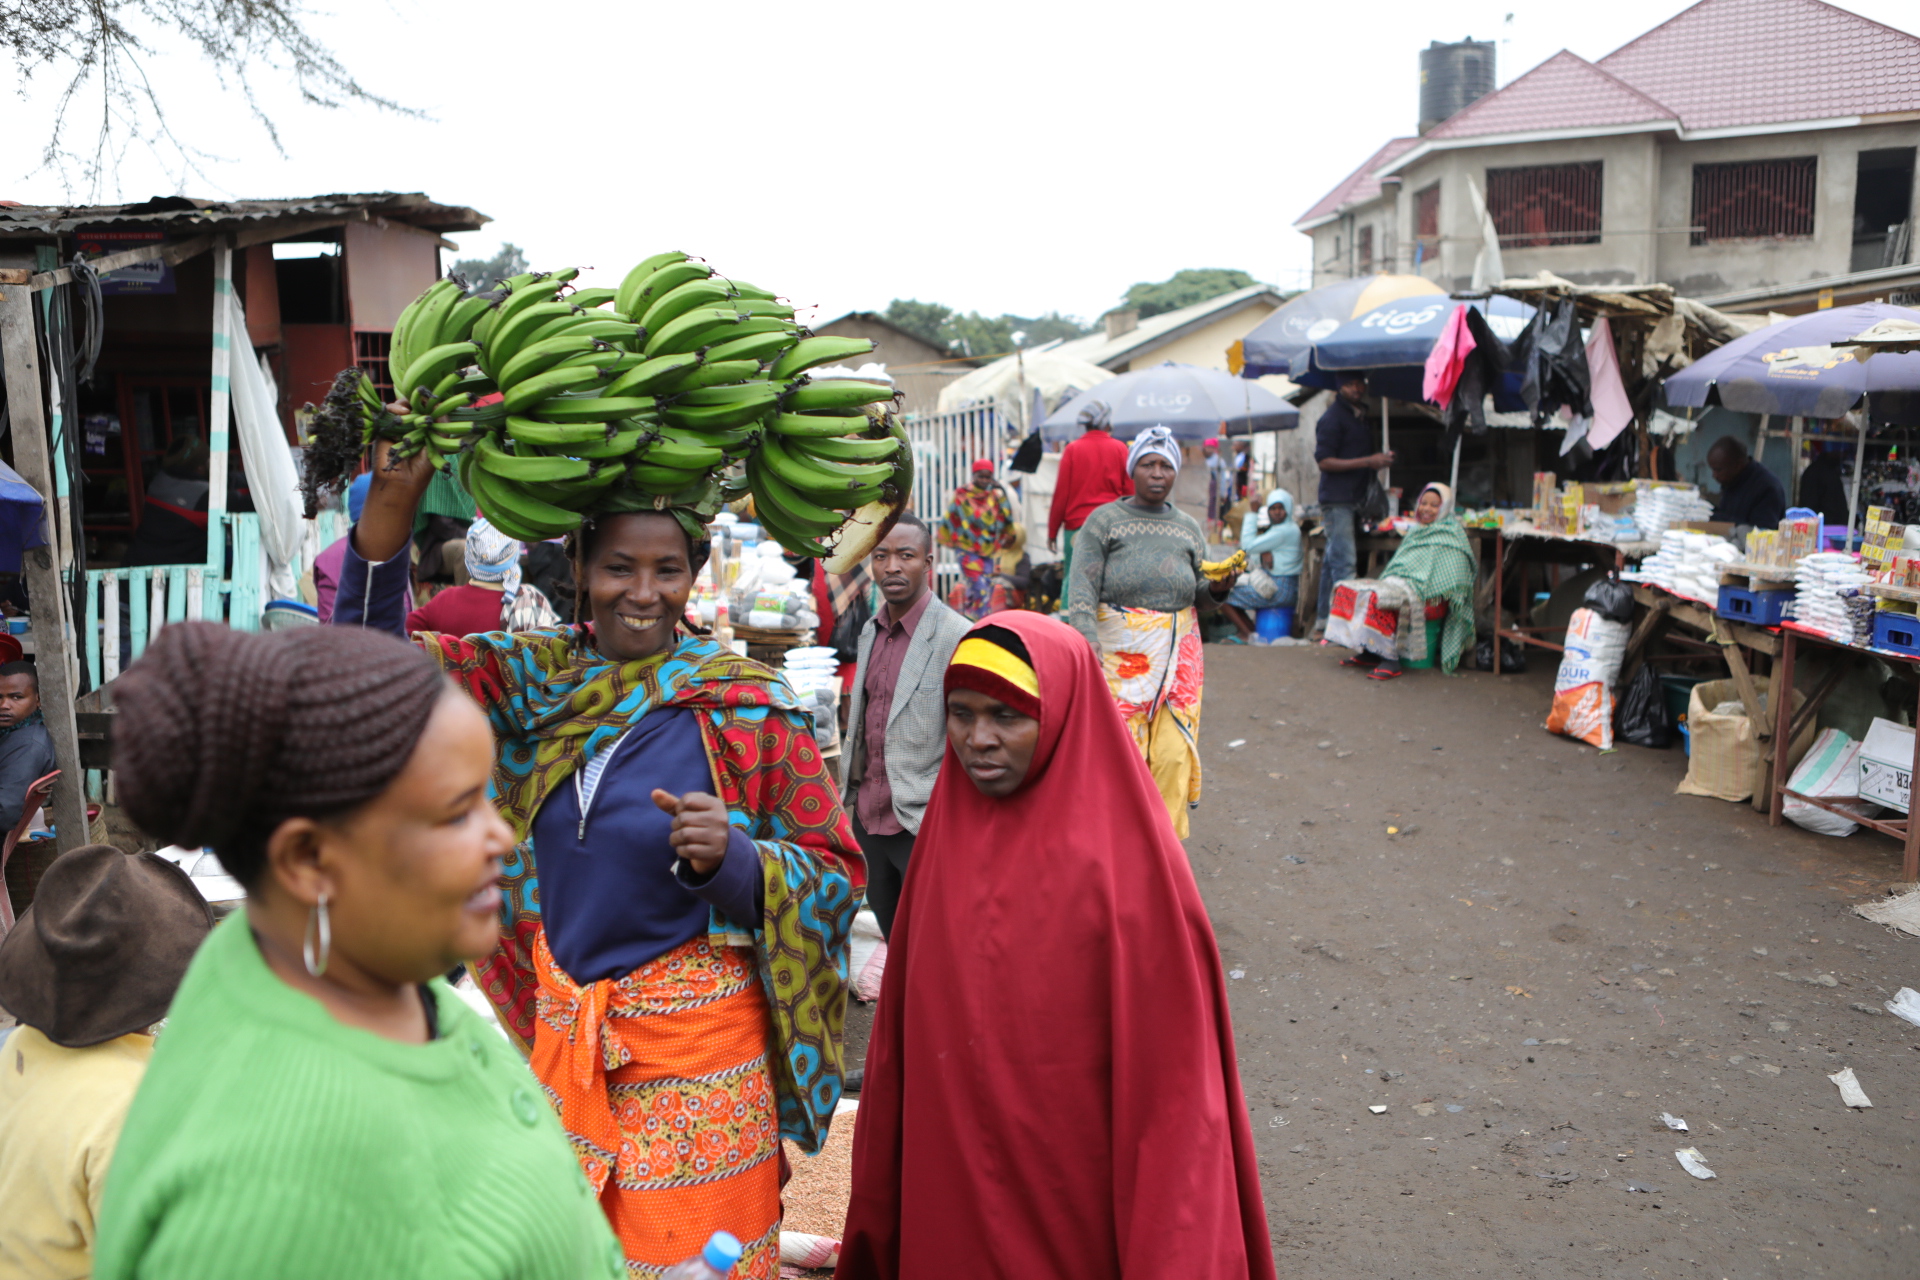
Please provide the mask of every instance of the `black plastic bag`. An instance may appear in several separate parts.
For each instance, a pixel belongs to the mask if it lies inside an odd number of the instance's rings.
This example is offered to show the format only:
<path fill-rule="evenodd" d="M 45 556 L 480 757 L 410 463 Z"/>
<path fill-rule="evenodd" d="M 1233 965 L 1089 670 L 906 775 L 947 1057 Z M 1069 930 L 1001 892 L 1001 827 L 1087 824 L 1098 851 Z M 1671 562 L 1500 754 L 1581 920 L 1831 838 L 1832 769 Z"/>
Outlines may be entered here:
<path fill-rule="evenodd" d="M 1651 666 L 1643 664 L 1626 687 L 1620 702 L 1618 739 L 1639 746 L 1660 749 L 1667 748 L 1671 743 L 1673 727 L 1657 675 Z"/>
<path fill-rule="evenodd" d="M 1583 604 L 1596 612 L 1605 619 L 1621 623 L 1632 623 L 1634 615 L 1635 601 L 1630 585 L 1610 575 L 1593 583 L 1584 594 Z"/>
<path fill-rule="evenodd" d="M 1528 669 L 1524 646 L 1502 638 L 1499 642 L 1501 671 L 1507 674 L 1523 673 Z M 1489 638 L 1478 643 L 1474 655 L 1474 665 L 1477 670 L 1488 672 L 1494 671 L 1494 640 Z"/>
<path fill-rule="evenodd" d="M 1366 487 L 1357 514 L 1363 526 L 1370 529 L 1385 521 L 1389 514 L 1389 496 L 1379 480 L 1377 472 L 1369 471 Z"/>

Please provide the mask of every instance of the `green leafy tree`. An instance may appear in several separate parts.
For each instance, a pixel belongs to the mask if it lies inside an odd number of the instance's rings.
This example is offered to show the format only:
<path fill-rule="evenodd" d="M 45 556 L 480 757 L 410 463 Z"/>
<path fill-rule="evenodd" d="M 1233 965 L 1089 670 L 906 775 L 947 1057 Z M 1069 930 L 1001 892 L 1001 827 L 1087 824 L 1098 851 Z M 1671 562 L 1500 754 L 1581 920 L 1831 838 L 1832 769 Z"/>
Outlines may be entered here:
<path fill-rule="evenodd" d="M 1169 280 L 1158 283 L 1136 283 L 1125 292 L 1124 307 L 1137 310 L 1142 319 L 1199 303 L 1256 283 L 1251 275 L 1242 270 L 1212 269 L 1187 269 L 1176 272 Z"/>
<path fill-rule="evenodd" d="M 527 271 L 530 265 L 522 249 L 509 243 L 503 243 L 499 251 L 490 258 L 472 258 L 456 260 L 450 267 L 450 273 L 462 276 L 471 291 L 483 291 L 510 277 Z"/>
<path fill-rule="evenodd" d="M 942 328 L 953 314 L 953 310 L 938 303 L 921 302 L 916 299 L 893 299 L 883 314 L 884 319 L 895 326 L 933 345 L 946 347 L 947 338 Z"/>
<path fill-rule="evenodd" d="M 964 355 L 979 357 L 996 356 L 1017 348 L 1028 348 L 1059 338 L 1076 338 L 1091 332 L 1091 327 L 1056 311 L 1040 317 L 1023 317 L 1008 313 L 989 318 L 977 312 L 961 313 L 936 303 L 894 299 L 883 314 L 890 323 L 934 345 Z"/>

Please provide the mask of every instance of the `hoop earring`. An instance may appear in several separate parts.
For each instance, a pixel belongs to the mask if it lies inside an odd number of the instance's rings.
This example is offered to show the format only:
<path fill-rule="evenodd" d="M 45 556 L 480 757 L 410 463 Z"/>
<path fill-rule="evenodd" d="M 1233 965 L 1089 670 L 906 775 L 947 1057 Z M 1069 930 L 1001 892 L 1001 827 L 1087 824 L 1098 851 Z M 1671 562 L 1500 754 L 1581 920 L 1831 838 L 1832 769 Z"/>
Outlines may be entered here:
<path fill-rule="evenodd" d="M 327 893 L 323 890 L 320 894 L 317 906 L 310 910 L 307 925 L 303 932 L 303 958 L 306 970 L 312 977 L 319 978 L 324 974 L 330 957 L 331 935 Z M 314 939 L 317 932 L 317 947 Z"/>

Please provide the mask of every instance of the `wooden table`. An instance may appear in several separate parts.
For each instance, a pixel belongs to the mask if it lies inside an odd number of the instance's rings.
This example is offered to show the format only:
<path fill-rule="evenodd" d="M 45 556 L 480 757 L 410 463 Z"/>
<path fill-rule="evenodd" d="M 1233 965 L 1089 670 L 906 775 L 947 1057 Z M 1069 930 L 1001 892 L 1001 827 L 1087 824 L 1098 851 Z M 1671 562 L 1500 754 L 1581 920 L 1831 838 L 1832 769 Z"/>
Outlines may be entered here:
<path fill-rule="evenodd" d="M 1502 627 L 1505 566 L 1510 556 L 1520 563 L 1532 562 L 1585 566 L 1607 564 L 1619 571 L 1629 559 L 1644 556 L 1653 544 L 1616 544 L 1547 533 L 1502 531 L 1495 537 L 1493 619 L 1495 637 L 1561 652 L 1565 645 L 1550 636 L 1553 629 L 1521 625 Z M 1531 597 L 1523 588 L 1519 617 L 1522 622 L 1531 620 Z M 1496 645 L 1495 674 L 1502 674 Z"/>
<path fill-rule="evenodd" d="M 1762 746 L 1752 795 L 1753 808 L 1763 812 L 1769 809 L 1775 740 L 1771 716 L 1762 713 L 1759 696 L 1744 651 L 1767 656 L 1770 660 L 1766 707 L 1779 707 L 1783 692 L 1784 667 L 1778 656 L 1782 645 L 1778 630 L 1724 619 L 1708 606 L 1650 584 L 1632 584 L 1635 602 L 1643 610 L 1629 639 L 1618 684 L 1623 690 L 1645 659 L 1645 652 L 1656 638 L 1666 638 L 1709 655 L 1716 651 L 1723 657 Z M 1700 633 L 1704 640 L 1663 635 L 1674 624 Z"/>
<path fill-rule="evenodd" d="M 1791 791 L 1788 786 L 1790 768 L 1784 751 L 1775 753 L 1770 790 L 1769 822 L 1776 827 L 1784 821 L 1784 802 L 1790 798 L 1836 814 L 1903 842 L 1902 880 L 1910 883 L 1920 879 L 1920 825 L 1907 818 L 1867 818 L 1828 800 Z M 1841 642 L 1789 622 L 1780 627 L 1781 651 L 1778 663 L 1783 688 L 1792 689 L 1792 673 L 1797 650 L 1802 645 L 1814 645 L 1854 656 L 1903 663 L 1920 673 L 1920 659 Z M 1838 662 L 1797 711 L 1791 707 L 1791 699 L 1777 700 L 1774 742 L 1789 742 L 1811 722 L 1850 665 Z M 1909 780 L 1920 771 L 1920 734 L 1915 735 L 1915 759 L 1910 763 Z"/>

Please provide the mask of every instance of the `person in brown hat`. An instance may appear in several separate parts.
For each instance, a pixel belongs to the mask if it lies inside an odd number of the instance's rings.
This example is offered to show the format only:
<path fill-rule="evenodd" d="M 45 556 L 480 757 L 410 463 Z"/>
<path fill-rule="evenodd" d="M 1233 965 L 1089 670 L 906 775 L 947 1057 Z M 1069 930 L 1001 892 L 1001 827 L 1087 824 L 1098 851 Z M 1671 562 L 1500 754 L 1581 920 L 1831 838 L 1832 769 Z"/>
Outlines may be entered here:
<path fill-rule="evenodd" d="M 30 1280 L 89 1276 L 104 1177 L 124 1119 L 153 1049 L 152 1027 L 163 1019 L 191 959 L 214 923 L 211 911 L 184 871 L 152 854 L 129 855 L 105 844 L 71 849 L 47 867 L 32 904 L 0 944 L 0 1004 L 23 1024 L 0 1042 L 0 1240 L 0 1275 Z"/>

